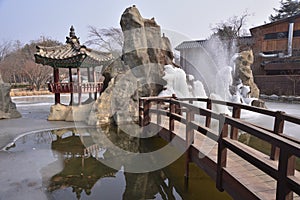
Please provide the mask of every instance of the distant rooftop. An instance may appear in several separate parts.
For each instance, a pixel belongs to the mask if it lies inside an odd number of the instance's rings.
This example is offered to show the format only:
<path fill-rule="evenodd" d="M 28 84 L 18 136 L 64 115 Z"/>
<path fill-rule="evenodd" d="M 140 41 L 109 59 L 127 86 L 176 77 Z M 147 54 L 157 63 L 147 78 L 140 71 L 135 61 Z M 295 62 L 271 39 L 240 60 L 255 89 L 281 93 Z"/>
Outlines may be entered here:
<path fill-rule="evenodd" d="M 206 40 L 195 40 L 193 41 L 185 41 L 178 45 L 175 49 L 178 50 L 183 49 L 198 48 L 204 46 L 202 45 L 208 41 Z"/>
<path fill-rule="evenodd" d="M 184 41 L 175 48 L 175 49 L 179 51 L 183 49 L 188 49 L 204 47 L 207 44 L 208 40 L 193 40 L 189 41 Z M 253 38 L 250 36 L 245 36 L 237 38 L 239 43 L 250 45 L 253 44 Z"/>

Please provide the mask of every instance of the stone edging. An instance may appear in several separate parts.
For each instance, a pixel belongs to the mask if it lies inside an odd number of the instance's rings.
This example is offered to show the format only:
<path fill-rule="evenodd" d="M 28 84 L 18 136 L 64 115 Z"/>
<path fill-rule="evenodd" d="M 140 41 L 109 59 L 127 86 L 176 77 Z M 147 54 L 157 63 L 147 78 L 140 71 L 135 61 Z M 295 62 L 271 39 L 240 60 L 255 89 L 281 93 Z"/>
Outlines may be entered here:
<path fill-rule="evenodd" d="M 283 96 L 285 95 L 280 96 L 273 94 L 274 95 L 269 95 L 261 94 L 260 96 L 260 100 L 261 99 L 265 101 L 283 102 L 292 103 L 299 103 L 300 105 L 300 96 Z"/>

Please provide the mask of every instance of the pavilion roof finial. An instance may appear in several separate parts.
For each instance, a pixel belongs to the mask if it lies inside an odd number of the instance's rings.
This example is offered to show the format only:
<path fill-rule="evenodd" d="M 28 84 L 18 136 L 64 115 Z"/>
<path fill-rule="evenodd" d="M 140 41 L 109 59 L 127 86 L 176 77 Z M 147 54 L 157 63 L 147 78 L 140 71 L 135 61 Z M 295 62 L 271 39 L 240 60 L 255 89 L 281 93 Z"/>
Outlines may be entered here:
<path fill-rule="evenodd" d="M 74 26 L 73 28 L 73 24 L 70 28 L 69 37 L 66 37 L 66 43 L 71 44 L 75 46 L 79 47 L 80 43 L 79 41 L 79 37 L 76 36 Z"/>
<path fill-rule="evenodd" d="M 75 32 L 75 28 L 74 30 L 73 24 L 70 28 L 70 33 L 69 34 L 70 38 L 75 37 L 76 37 Z"/>

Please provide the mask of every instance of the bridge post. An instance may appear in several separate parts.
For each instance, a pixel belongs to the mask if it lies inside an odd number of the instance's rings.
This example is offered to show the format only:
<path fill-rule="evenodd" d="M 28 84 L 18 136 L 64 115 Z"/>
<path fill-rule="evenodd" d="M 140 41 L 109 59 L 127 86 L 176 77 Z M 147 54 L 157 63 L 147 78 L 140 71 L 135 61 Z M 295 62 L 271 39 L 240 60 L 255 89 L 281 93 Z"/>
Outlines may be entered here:
<path fill-rule="evenodd" d="M 210 116 L 206 116 L 206 120 L 205 125 L 206 127 L 210 128 L 211 122 L 211 117 Z M 212 109 L 212 103 L 211 99 L 207 99 L 207 104 L 206 108 L 210 110 Z"/>
<path fill-rule="evenodd" d="M 139 125 L 143 127 L 144 126 L 148 125 L 150 122 L 149 110 L 150 108 L 150 101 L 146 99 L 142 98 L 140 98 L 139 101 Z"/>
<path fill-rule="evenodd" d="M 186 115 L 186 153 L 185 170 L 185 181 L 188 181 L 189 175 L 189 164 L 191 160 L 190 149 L 190 145 L 193 144 L 194 140 L 194 131 L 191 127 L 190 123 L 192 122 L 190 121 L 194 121 L 194 111 L 189 109 L 188 108 Z"/>
<path fill-rule="evenodd" d="M 150 122 L 150 115 L 149 117 L 151 103 L 150 102 L 147 98 L 145 101 L 144 99 L 143 106 L 143 126 L 147 126 Z"/>
<path fill-rule="evenodd" d="M 278 171 L 279 173 L 277 181 L 276 198 L 278 200 L 292 200 L 293 198 L 293 194 L 292 190 L 288 187 L 287 178 L 289 176 L 293 176 L 295 172 L 295 156 L 292 155 L 289 151 L 285 149 L 281 149 L 280 152 L 279 158 Z"/>
<path fill-rule="evenodd" d="M 219 132 L 221 132 L 218 142 L 218 146 L 217 163 L 217 169 L 216 182 L 216 186 L 219 191 L 224 191 L 223 186 L 223 179 L 222 181 L 223 173 L 223 168 L 226 167 L 227 157 L 227 149 L 223 142 L 223 138 L 229 137 L 228 136 L 228 124 L 226 124 L 226 116 L 223 114 L 221 114 L 219 120 Z"/>
<path fill-rule="evenodd" d="M 157 112 L 158 110 L 157 115 L 157 124 L 160 125 L 161 123 L 161 116 L 159 112 L 159 111 L 161 108 L 161 103 L 159 100 L 157 103 Z"/>
<path fill-rule="evenodd" d="M 139 98 L 139 126 L 143 126 L 143 99 L 141 98 Z"/>
<path fill-rule="evenodd" d="M 174 100 L 170 99 L 169 108 L 169 115 L 170 113 L 169 120 L 169 131 L 174 131 L 174 123 L 175 121 L 173 117 L 173 113 L 174 115 L 176 111 L 176 107 L 174 106 L 176 106 L 172 101 Z"/>
<path fill-rule="evenodd" d="M 232 117 L 235 118 L 239 119 L 241 114 L 241 108 L 238 106 L 237 105 L 233 106 L 233 108 Z M 238 129 L 234 127 L 231 127 L 230 138 L 234 140 L 237 140 L 238 138 Z"/>
<path fill-rule="evenodd" d="M 285 114 L 285 112 L 279 111 L 277 113 L 276 111 L 275 117 L 273 133 L 274 133 L 278 135 L 283 133 L 284 125 L 284 121 L 283 114 Z M 279 158 L 279 150 L 280 152 L 279 148 L 272 144 L 271 148 L 271 152 L 270 159 L 274 160 L 278 160 Z"/>

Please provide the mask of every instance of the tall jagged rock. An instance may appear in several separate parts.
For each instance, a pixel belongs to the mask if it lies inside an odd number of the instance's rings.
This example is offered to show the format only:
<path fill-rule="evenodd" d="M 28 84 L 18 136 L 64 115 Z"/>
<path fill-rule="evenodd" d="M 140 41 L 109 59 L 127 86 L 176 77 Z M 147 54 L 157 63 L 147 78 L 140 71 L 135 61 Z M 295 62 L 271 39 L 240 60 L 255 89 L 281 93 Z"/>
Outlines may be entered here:
<path fill-rule="evenodd" d="M 150 19 L 144 19 L 136 7 L 133 6 L 126 9 L 122 15 L 120 23 L 124 37 L 124 41 L 121 59 L 118 59 L 106 69 L 103 75 L 110 80 L 105 90 L 97 100 L 94 105 L 88 121 L 90 125 L 105 123 L 109 123 L 112 120 L 118 124 L 125 122 L 137 120 L 138 112 L 138 97 L 145 96 L 155 96 L 159 94 L 166 83 L 162 78 L 164 74 L 164 66 L 168 64 L 173 64 L 173 55 L 171 45 L 169 39 L 163 35 L 161 35 L 161 27 L 155 22 L 154 18 Z"/>
<path fill-rule="evenodd" d="M 1 75 L 0 73 L 0 119 L 4 119 L 17 118 L 21 117 L 21 114 L 17 111 L 15 103 L 12 102 L 10 95 L 10 90 L 11 88 L 9 84 L 3 82 Z"/>
<path fill-rule="evenodd" d="M 248 50 L 250 51 L 242 51 L 239 55 L 236 60 L 235 72 L 234 76 L 234 80 L 238 80 L 239 79 L 242 81 L 243 85 L 249 86 L 251 91 L 250 92 L 250 97 L 259 98 L 259 93 L 260 93 L 259 89 L 255 83 L 254 80 L 252 71 L 251 66 L 253 63 L 254 59 L 252 50 Z"/>
<path fill-rule="evenodd" d="M 162 78 L 164 71 L 164 66 L 168 64 L 172 64 L 173 58 L 174 58 L 169 40 L 164 36 L 162 37 L 160 26 L 156 22 L 154 18 L 150 19 L 144 19 L 137 8 L 134 6 L 126 9 L 122 15 L 120 23 L 124 37 L 123 53 L 122 58 L 125 64 L 129 66 L 133 73 L 139 81 L 141 89 L 141 96 L 157 95 L 162 89 L 166 82 Z"/>

